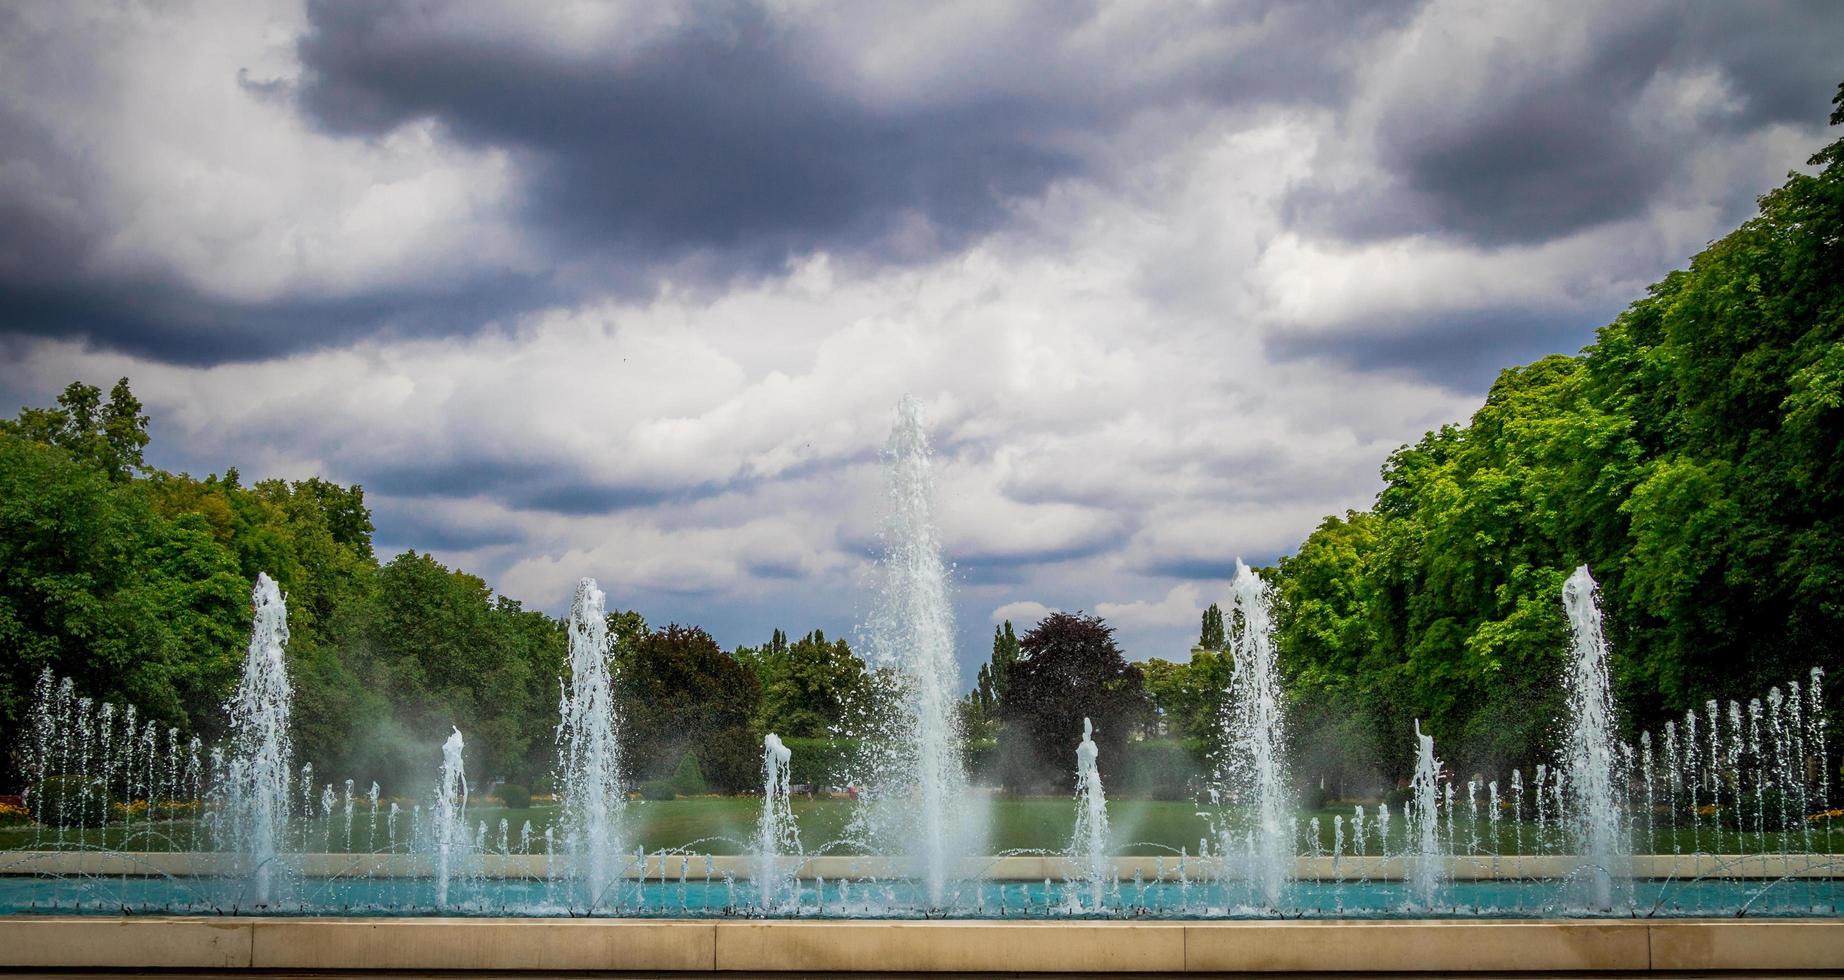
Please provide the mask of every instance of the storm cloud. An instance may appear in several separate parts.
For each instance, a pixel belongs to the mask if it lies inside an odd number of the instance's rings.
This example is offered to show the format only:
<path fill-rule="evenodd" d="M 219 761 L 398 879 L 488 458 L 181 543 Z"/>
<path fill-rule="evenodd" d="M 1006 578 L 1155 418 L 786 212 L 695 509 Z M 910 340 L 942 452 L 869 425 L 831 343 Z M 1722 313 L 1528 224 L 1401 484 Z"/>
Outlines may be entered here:
<path fill-rule="evenodd" d="M 0 18 L 0 400 L 44 405 L 69 381 L 129 378 L 154 417 L 153 462 L 202 473 L 235 464 L 247 479 L 320 475 L 365 486 L 383 549 L 429 549 L 533 607 L 560 610 L 577 576 L 597 575 L 617 605 L 712 628 L 724 643 L 757 642 L 773 627 L 850 635 L 876 579 L 884 497 L 879 453 L 899 394 L 920 397 L 937 447 L 937 509 L 970 668 L 994 619 L 1049 609 L 1103 609 L 1135 655 L 1181 655 L 1237 556 L 1261 564 L 1287 552 L 1326 515 L 1369 504 L 1390 450 L 1473 411 L 1500 368 L 1579 347 L 1655 280 L 1732 226 L 1823 142 L 1844 17 L 1838 4 L 1084 3 L 548 4 L 262 0 L 241 4 L 8 5 Z"/>

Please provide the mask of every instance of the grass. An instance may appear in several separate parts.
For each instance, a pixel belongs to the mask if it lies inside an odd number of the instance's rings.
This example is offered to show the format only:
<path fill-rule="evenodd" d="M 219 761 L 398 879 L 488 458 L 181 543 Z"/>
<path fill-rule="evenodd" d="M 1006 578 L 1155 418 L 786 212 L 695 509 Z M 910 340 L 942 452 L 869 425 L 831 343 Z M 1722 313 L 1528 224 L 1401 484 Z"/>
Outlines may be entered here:
<path fill-rule="evenodd" d="M 760 810 L 759 798 L 710 796 L 666 801 L 630 801 L 627 820 L 632 845 L 654 850 L 689 847 L 701 853 L 732 854 L 748 851 Z M 1199 839 L 1214 838 L 1209 821 L 1192 801 L 1110 800 L 1109 816 L 1116 854 L 1198 853 Z M 1036 850 L 1061 852 L 1068 846 L 1075 810 L 1072 799 L 1056 798 L 995 798 L 989 808 L 988 850 L 993 853 Z M 188 850 L 194 846 L 196 822 L 180 820 L 88 831 L 80 837 L 84 846 L 134 850 Z M 792 806 L 804 847 L 809 851 L 844 839 L 856 804 L 844 799 L 795 799 Z M 517 851 L 520 828 L 528 820 L 534 829 L 531 850 L 543 851 L 543 831 L 558 815 L 554 805 L 542 804 L 526 809 L 473 805 L 468 811 L 469 824 L 486 823 L 489 849 L 498 850 L 500 820 L 505 820 L 512 850 Z M 1482 819 L 1477 829 L 1479 851 L 1506 854 L 1555 850 L 1555 828 L 1500 821 L 1497 848 L 1490 847 L 1491 825 Z M 314 850 L 348 851 L 344 820 L 336 816 L 330 821 L 312 820 L 290 846 Z M 1707 824 L 1698 832 L 1661 830 L 1653 835 L 1650 850 L 1659 853 L 1709 851 L 1716 840 Z M 377 818 L 375 839 L 367 810 L 354 813 L 350 851 L 383 851 L 389 844 L 384 814 Z M 1353 853 L 1349 807 L 1299 814 L 1302 831 L 1313 817 L 1319 818 L 1322 851 L 1331 853 L 1335 816 L 1344 816 L 1347 825 L 1345 853 Z M 1844 852 L 1844 818 L 1812 826 L 1811 848 L 1823 852 Z M 0 827 L 0 850 L 30 848 L 41 838 L 36 827 Z M 1474 828 L 1462 813 L 1454 831 L 1456 853 L 1473 851 Z M 1783 835 L 1767 834 L 1765 841 L 1751 835 L 1747 851 L 1779 852 Z M 1368 806 L 1367 853 L 1380 853 L 1373 806 Z M 1398 812 L 1389 831 L 1391 852 L 1403 848 L 1403 820 Z M 398 849 L 405 847 L 410 819 L 407 812 L 398 817 Z M 1784 836 L 1789 850 L 1805 850 L 1806 835 L 1796 832 Z M 1724 830 L 1719 845 L 1724 852 L 1737 852 L 1736 834 Z M 855 853 L 854 847 L 834 845 L 828 853 Z M 74 831 L 66 831 L 66 847 L 80 840 Z M 1548 846 L 1537 847 L 1540 833 Z"/>

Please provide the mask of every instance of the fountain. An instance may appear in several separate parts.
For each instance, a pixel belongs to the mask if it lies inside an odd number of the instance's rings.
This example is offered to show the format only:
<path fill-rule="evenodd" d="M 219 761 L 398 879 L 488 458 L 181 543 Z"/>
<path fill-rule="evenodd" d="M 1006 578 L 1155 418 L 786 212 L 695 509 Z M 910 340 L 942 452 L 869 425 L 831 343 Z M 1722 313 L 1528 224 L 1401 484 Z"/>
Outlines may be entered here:
<path fill-rule="evenodd" d="M 1070 852 L 1089 894 L 1090 908 L 1097 911 L 1102 908 L 1109 862 L 1108 839 L 1108 821 L 1105 796 L 1097 763 L 1098 748 L 1092 737 L 1093 725 L 1086 716 L 1083 720 L 1083 737 L 1077 748 L 1076 817 Z"/>
<path fill-rule="evenodd" d="M 284 874 L 279 851 L 286 836 L 290 810 L 291 745 L 289 732 L 292 695 L 283 654 L 289 635 L 285 601 L 275 581 L 265 574 L 259 574 L 252 595 L 254 611 L 252 632 L 238 688 L 226 708 L 232 740 L 222 787 L 229 847 L 238 857 L 238 869 L 250 882 L 252 901 L 266 906 L 276 897 L 278 879 Z"/>
<path fill-rule="evenodd" d="M 1292 802 L 1287 789 L 1281 688 L 1274 646 L 1269 585 L 1239 559 L 1232 587 L 1232 605 L 1235 625 L 1230 642 L 1235 671 L 1224 710 L 1224 742 L 1227 759 L 1221 775 L 1233 803 L 1242 808 L 1241 819 L 1228 821 L 1222 849 L 1225 854 L 1243 851 L 1255 899 L 1272 908 L 1281 908 L 1292 872 L 1294 843 L 1286 825 Z"/>
<path fill-rule="evenodd" d="M 455 862 L 469 849 L 469 834 L 466 816 L 468 790 L 463 763 L 464 739 L 457 727 L 442 747 L 443 759 L 432 813 L 434 846 L 436 854 L 435 887 L 435 905 L 440 909 L 448 906 L 449 890 Z"/>
<path fill-rule="evenodd" d="M 1585 564 L 1575 571 L 1563 586 L 1563 601 L 1572 630 L 1572 660 L 1566 677 L 1570 722 L 1565 752 L 1567 779 L 1574 803 L 1571 820 L 1585 866 L 1589 901 L 1594 909 L 1608 911 L 1618 903 L 1630 906 L 1630 846 L 1626 839 L 1616 788 L 1622 780 L 1614 735 L 1614 710 L 1608 666 L 1608 649 L 1603 635 L 1597 586 Z"/>
<path fill-rule="evenodd" d="M 885 581 L 871 631 L 874 658 L 898 670 L 897 731 L 872 793 L 885 809 L 878 822 L 906 841 L 927 901 L 938 908 L 946 905 L 953 858 L 971 852 L 970 811 L 958 713 L 959 677 L 953 650 L 953 622 L 946 571 L 932 519 L 931 451 L 915 399 L 904 398 L 888 446 L 891 512 L 886 530 Z"/>
<path fill-rule="evenodd" d="M 618 886 L 625 848 L 622 833 L 626 799 L 622 781 L 615 701 L 610 667 L 611 651 L 605 612 L 605 597 L 593 578 L 584 578 L 578 583 L 569 618 L 569 677 L 560 702 L 558 785 L 570 876 L 578 885 L 577 897 L 586 909 L 595 909 L 609 900 Z"/>
<path fill-rule="evenodd" d="M 793 753 L 782 742 L 777 734 L 770 732 L 764 738 L 763 763 L 764 786 L 762 807 L 758 822 L 756 845 L 757 866 L 755 874 L 759 895 L 759 908 L 773 908 L 777 884 L 781 877 L 779 858 L 785 854 L 800 855 L 800 843 L 792 812 L 789 766 Z"/>
<path fill-rule="evenodd" d="M 1411 782 L 1413 808 L 1407 825 L 1415 836 L 1414 860 L 1411 867 L 1411 891 L 1416 905 L 1425 910 L 1432 910 L 1435 906 L 1448 855 L 1441 846 L 1438 837 L 1439 816 L 1437 800 L 1441 763 L 1434 753 L 1433 737 L 1422 733 L 1419 718 L 1413 724 L 1418 746 L 1417 764 Z"/>

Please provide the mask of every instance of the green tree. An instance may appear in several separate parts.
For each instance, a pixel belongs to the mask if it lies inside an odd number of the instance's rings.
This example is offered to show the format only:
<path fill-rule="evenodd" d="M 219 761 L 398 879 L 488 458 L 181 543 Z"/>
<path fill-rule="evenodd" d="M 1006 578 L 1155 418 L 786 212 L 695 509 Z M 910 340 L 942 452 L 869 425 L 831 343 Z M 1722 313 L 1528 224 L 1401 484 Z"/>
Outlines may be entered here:
<path fill-rule="evenodd" d="M 723 651 L 703 629 L 673 624 L 635 639 L 629 659 L 623 664 L 618 678 L 623 756 L 636 778 L 667 779 L 687 754 L 694 751 L 704 777 L 714 789 L 731 792 L 759 787 L 761 747 L 752 725 L 762 691 L 754 672 Z"/>
<path fill-rule="evenodd" d="M 55 408 L 24 408 L 14 420 L 0 422 L 0 431 L 65 450 L 73 459 L 96 466 L 114 481 L 128 480 L 144 466 L 144 450 L 149 441 L 149 417 L 142 413 L 143 404 L 133 395 L 125 376 L 112 388 L 108 402 L 103 403 L 100 388 L 74 381 L 59 395 Z"/>
<path fill-rule="evenodd" d="M 1221 651 L 1226 647 L 1226 634 L 1224 618 L 1221 609 L 1216 603 L 1212 603 L 1203 613 L 1199 640 L 1197 646 L 1202 650 Z"/>
<path fill-rule="evenodd" d="M 823 631 L 815 630 L 790 645 L 783 631 L 776 629 L 767 645 L 759 648 L 740 647 L 732 656 L 752 672 L 760 685 L 761 697 L 754 727 L 763 732 L 775 732 L 784 737 L 819 738 L 833 736 L 854 726 L 861 711 L 868 676 L 866 667 L 843 639 L 828 641 Z"/>
<path fill-rule="evenodd" d="M 1020 656 L 1007 670 L 1009 676 L 998 709 L 1003 722 L 999 751 L 1009 767 L 1005 773 L 1006 786 L 1017 789 L 1046 789 L 1066 786 L 1085 717 L 1092 720 L 1104 779 L 1120 771 L 1129 734 L 1143 724 L 1148 709 L 1140 667 L 1127 661 L 1113 639 L 1113 630 L 1099 617 L 1058 612 L 1048 615 L 1019 640 Z"/>
<path fill-rule="evenodd" d="M 1144 679 L 1144 689 L 1152 708 L 1157 735 L 1199 742 L 1207 746 L 1215 745 L 1221 736 L 1221 710 L 1226 690 L 1233 675 L 1233 659 L 1224 652 L 1199 648 L 1192 651 L 1191 660 L 1182 663 L 1153 658 L 1139 665 Z"/>

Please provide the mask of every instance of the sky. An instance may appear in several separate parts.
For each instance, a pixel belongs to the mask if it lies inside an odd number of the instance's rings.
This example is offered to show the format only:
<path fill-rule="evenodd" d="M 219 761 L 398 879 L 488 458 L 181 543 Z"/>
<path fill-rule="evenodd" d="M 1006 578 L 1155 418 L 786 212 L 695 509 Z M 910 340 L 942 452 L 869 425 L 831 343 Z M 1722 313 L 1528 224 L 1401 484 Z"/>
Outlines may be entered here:
<path fill-rule="evenodd" d="M 0 6 L 0 412 L 49 403 L 68 381 L 128 378 L 152 417 L 150 463 L 203 476 L 236 465 L 245 479 L 325 477 L 364 486 L 380 553 L 428 551 L 530 606 L 561 613 L 579 576 L 597 577 L 614 606 L 709 629 L 724 646 L 762 642 L 775 627 L 853 637 L 872 604 L 886 492 L 882 451 L 901 395 L 919 399 L 936 447 L 937 520 L 953 573 L 962 670 L 970 678 L 1001 619 L 1025 628 L 1050 608 L 1102 614 L 1131 657 L 1183 658 L 1238 559 L 1271 564 L 1328 515 L 1370 505 L 1388 452 L 1476 409 L 1500 368 L 1579 348 L 1652 282 L 1737 224 L 1818 146 L 1844 63 L 1844 5 L 1833 3 L 1310 3 L 848 3 L 98 2 L 27 1 Z"/>

